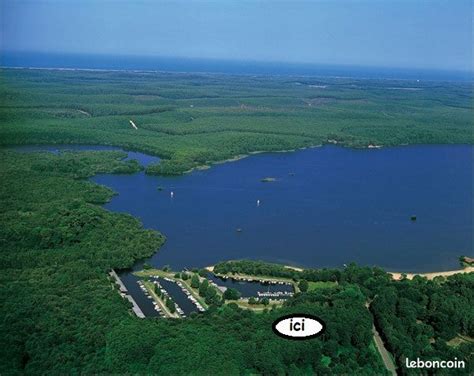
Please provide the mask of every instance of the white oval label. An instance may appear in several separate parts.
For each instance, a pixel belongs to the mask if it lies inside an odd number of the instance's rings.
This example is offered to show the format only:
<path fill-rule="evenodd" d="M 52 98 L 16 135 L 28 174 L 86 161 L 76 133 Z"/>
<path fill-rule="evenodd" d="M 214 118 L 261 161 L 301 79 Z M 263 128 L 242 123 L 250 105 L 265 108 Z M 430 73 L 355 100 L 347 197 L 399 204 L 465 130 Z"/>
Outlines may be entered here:
<path fill-rule="evenodd" d="M 300 340 L 314 338 L 322 334 L 325 329 L 325 323 L 319 318 L 315 316 L 307 314 L 293 314 L 291 315 L 283 316 L 275 321 L 272 326 L 273 331 L 278 335 L 284 338 L 293 339 L 298 339 Z"/>

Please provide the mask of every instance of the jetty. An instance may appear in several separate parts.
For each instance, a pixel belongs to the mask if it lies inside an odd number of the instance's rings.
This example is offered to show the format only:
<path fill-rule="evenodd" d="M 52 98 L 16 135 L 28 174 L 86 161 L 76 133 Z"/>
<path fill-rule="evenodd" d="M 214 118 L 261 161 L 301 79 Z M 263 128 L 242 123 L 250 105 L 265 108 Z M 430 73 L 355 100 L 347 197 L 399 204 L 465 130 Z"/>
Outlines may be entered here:
<path fill-rule="evenodd" d="M 205 268 L 207 270 L 211 272 L 218 277 L 225 280 L 229 279 L 237 281 L 250 282 L 257 282 L 262 284 L 271 285 L 283 285 L 294 286 L 293 282 L 286 278 L 271 277 L 249 276 L 251 275 L 236 274 L 228 275 L 224 274 L 214 273 L 214 266 L 210 266 Z"/>
<path fill-rule="evenodd" d="M 294 295 L 293 292 L 283 291 L 278 291 L 272 292 L 266 291 L 268 292 L 257 292 L 257 296 L 260 297 L 278 298 L 285 297 L 290 297 Z"/>
<path fill-rule="evenodd" d="M 128 292 L 128 291 L 126 287 L 123 283 L 120 278 L 114 270 L 112 269 L 109 274 L 112 278 L 113 277 L 116 283 L 119 287 L 119 289 L 121 296 L 128 300 L 132 303 L 132 309 L 136 316 L 140 318 L 145 318 L 145 316 L 143 312 L 134 299 Z"/>
<path fill-rule="evenodd" d="M 185 285 L 184 283 L 175 280 L 174 282 L 177 284 L 186 295 L 189 300 L 195 305 L 199 312 L 203 312 L 206 310 L 205 309 L 200 303 L 192 294 Z"/>
<path fill-rule="evenodd" d="M 153 304 L 156 311 L 163 317 L 167 317 L 174 318 L 183 317 L 184 315 L 183 311 L 178 306 L 174 300 L 173 301 L 168 293 L 159 282 L 158 279 L 152 282 L 155 287 L 151 288 L 145 285 L 143 281 L 139 280 L 137 282 L 148 298 L 153 300 Z M 176 312 L 172 313 L 165 303 L 168 298 L 172 300 L 175 305 Z M 156 292 L 156 287 L 160 292 L 160 297 Z"/>
<path fill-rule="evenodd" d="M 125 293 L 129 292 L 119 277 L 113 269 L 112 269 L 109 275 L 113 277 L 118 285 L 119 285 L 119 288 L 120 292 Z"/>

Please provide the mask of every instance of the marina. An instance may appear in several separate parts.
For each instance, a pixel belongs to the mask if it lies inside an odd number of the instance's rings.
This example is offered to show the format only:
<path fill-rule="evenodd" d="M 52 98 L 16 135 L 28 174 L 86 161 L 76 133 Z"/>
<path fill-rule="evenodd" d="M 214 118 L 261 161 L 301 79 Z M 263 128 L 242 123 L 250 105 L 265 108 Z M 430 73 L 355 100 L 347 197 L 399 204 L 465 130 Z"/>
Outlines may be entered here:
<path fill-rule="evenodd" d="M 217 276 L 212 273 L 208 273 L 207 277 L 210 282 L 211 283 L 222 291 L 228 288 L 233 288 L 240 292 L 242 298 L 248 298 L 252 297 L 257 298 L 270 298 L 276 300 L 285 300 L 294 295 L 294 288 L 292 283 L 280 281 L 274 281 L 262 279 L 240 278 L 224 276 Z"/>
<path fill-rule="evenodd" d="M 205 310 L 205 309 L 198 301 L 189 291 L 183 284 L 182 282 L 176 282 L 176 283 L 186 295 L 190 301 L 194 304 L 199 312 L 204 312 Z"/>
<path fill-rule="evenodd" d="M 179 286 L 177 282 L 169 278 L 156 277 L 152 279 L 155 283 L 159 283 L 175 303 L 177 307 L 177 311 L 181 317 L 189 316 L 193 312 L 203 312 L 204 308 L 197 302 L 185 288 L 181 283 Z"/>
<path fill-rule="evenodd" d="M 152 300 L 152 303 L 156 312 L 162 317 L 166 317 L 166 314 L 164 313 L 164 309 L 154 298 L 150 292 L 145 286 L 143 282 L 140 280 L 138 280 L 137 283 L 140 288 L 145 296 L 149 299 Z M 166 291 L 162 290 L 163 293 L 167 295 Z"/>

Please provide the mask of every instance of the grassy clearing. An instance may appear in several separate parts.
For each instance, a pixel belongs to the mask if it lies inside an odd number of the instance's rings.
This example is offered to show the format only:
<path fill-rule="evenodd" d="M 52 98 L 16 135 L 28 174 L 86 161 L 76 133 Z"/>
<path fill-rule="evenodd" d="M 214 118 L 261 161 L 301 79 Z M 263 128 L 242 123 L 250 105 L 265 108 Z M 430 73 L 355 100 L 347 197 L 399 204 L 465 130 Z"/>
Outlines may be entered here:
<path fill-rule="evenodd" d="M 164 271 L 160 269 L 146 269 L 133 273 L 137 276 L 143 278 L 157 276 L 162 277 L 173 278 L 174 280 L 174 274 L 176 273 L 169 271 Z"/>
<path fill-rule="evenodd" d="M 322 281 L 314 282 L 310 281 L 309 283 L 308 281 L 308 291 L 311 291 L 324 288 L 329 288 L 336 287 L 337 285 L 337 283 L 328 281 L 329 282 Z"/>
<path fill-rule="evenodd" d="M 226 303 L 236 303 L 239 307 L 257 312 L 262 312 L 266 309 L 270 309 L 273 307 L 281 307 L 283 304 L 283 302 L 274 300 L 270 300 L 268 305 L 260 304 L 259 303 L 255 304 L 249 304 L 249 299 L 238 299 L 240 300 L 233 301 L 229 301 Z"/>
<path fill-rule="evenodd" d="M 453 347 L 457 347 L 461 345 L 461 344 L 474 343 L 474 338 L 464 335 L 458 334 L 458 335 L 449 341 L 448 340 L 447 345 Z"/>

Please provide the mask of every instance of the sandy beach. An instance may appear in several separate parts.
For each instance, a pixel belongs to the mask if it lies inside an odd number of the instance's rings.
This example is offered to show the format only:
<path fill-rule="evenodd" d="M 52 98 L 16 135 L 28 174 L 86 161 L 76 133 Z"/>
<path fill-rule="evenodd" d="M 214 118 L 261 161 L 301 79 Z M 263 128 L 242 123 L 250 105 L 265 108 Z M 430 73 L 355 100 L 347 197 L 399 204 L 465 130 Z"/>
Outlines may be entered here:
<path fill-rule="evenodd" d="M 429 281 L 438 276 L 447 277 L 456 274 L 465 273 L 469 273 L 474 272 L 474 266 L 469 266 L 464 268 L 448 271 L 433 272 L 423 273 L 412 273 L 390 272 L 386 272 L 391 275 L 394 280 L 402 280 L 402 275 L 406 275 L 406 278 L 411 280 L 417 275 L 427 278 Z M 286 265 L 285 264 L 285 268 L 294 270 L 300 272 L 301 272 L 305 269 Z M 212 273 L 214 269 L 214 266 L 209 266 L 205 268 Z"/>
<path fill-rule="evenodd" d="M 448 277 L 449 276 L 456 274 L 463 273 L 467 273 L 474 272 L 474 267 L 470 266 L 462 269 L 440 272 L 418 273 L 407 273 L 391 272 L 392 278 L 396 280 L 400 280 L 401 279 L 403 274 L 405 274 L 408 280 L 409 279 L 413 279 L 414 276 L 418 275 L 426 278 L 430 280 L 438 276 Z"/>

